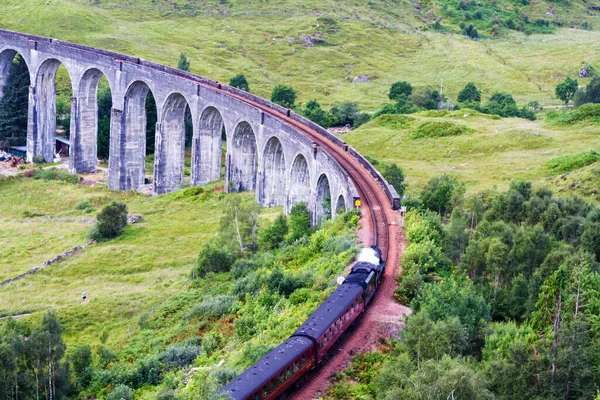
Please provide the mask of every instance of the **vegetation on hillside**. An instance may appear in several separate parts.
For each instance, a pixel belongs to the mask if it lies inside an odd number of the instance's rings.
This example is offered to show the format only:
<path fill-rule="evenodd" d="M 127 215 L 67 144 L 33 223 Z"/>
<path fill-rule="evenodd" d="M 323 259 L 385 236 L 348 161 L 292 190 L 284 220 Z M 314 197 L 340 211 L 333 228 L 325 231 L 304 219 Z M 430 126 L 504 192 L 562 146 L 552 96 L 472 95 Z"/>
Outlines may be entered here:
<path fill-rule="evenodd" d="M 404 271 L 398 291 L 399 299 L 413 308 L 413 314 L 408 317 L 405 330 L 389 344 L 384 354 L 369 354 L 356 357 L 348 370 L 338 375 L 327 397 L 337 399 L 358 398 L 421 398 L 425 396 L 486 399 L 499 398 L 582 399 L 596 397 L 599 379 L 592 366 L 597 363 L 600 292 L 600 208 L 576 197 L 556 198 L 545 188 L 533 188 L 529 182 L 514 182 L 507 192 L 487 192 L 477 197 L 463 198 L 459 191 L 447 190 L 455 195 L 440 198 L 447 209 L 444 217 L 438 213 L 440 206 L 430 202 L 432 193 L 439 192 L 440 184 L 432 181 L 419 197 L 418 207 L 407 213 L 406 232 L 410 243 L 402 260 Z"/>

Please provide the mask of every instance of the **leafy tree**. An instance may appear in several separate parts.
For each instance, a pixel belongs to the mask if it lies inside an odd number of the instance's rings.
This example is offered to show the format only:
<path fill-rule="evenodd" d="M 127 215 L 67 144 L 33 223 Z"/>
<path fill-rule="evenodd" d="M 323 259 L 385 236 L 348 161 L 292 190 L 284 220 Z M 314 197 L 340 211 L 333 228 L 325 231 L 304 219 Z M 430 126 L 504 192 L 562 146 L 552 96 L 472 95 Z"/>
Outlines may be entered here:
<path fill-rule="evenodd" d="M 461 103 L 477 103 L 477 104 L 481 103 L 481 94 L 480 90 L 476 87 L 474 83 L 470 82 L 465 85 L 465 86 L 458 95 L 457 101 Z"/>
<path fill-rule="evenodd" d="M 594 76 L 590 83 L 584 88 L 577 90 L 574 96 L 574 106 L 577 107 L 587 103 L 600 103 L 600 77 Z"/>
<path fill-rule="evenodd" d="M 331 108 L 331 113 L 334 118 L 334 125 L 348 125 L 352 126 L 356 118 L 359 113 L 359 107 L 358 103 L 354 102 L 343 102 L 342 104 L 336 105 Z"/>
<path fill-rule="evenodd" d="M 472 39 L 476 40 L 480 37 L 479 36 L 477 29 L 471 24 L 467 26 L 466 26 L 463 28 L 462 29 L 463 34 L 467 36 Z"/>
<path fill-rule="evenodd" d="M 290 86 L 277 84 L 273 89 L 271 97 L 271 101 L 282 106 L 282 107 L 287 108 L 293 109 L 295 106 L 295 102 L 297 95 L 296 91 Z"/>
<path fill-rule="evenodd" d="M 390 89 L 388 96 L 390 100 L 398 101 L 402 99 L 407 99 L 412 93 L 413 89 L 411 84 L 405 81 L 400 81 L 393 83 Z"/>
<path fill-rule="evenodd" d="M 86 344 L 74 347 L 69 354 L 69 360 L 75 374 L 77 385 L 81 387 L 87 387 L 92 379 L 92 356 L 91 347 Z"/>
<path fill-rule="evenodd" d="M 127 207 L 124 203 L 113 201 L 112 203 L 106 206 L 98 213 L 97 218 L 98 221 L 96 226 L 100 239 L 108 239 L 113 238 L 119 235 L 124 227 L 127 225 Z"/>
<path fill-rule="evenodd" d="M 301 202 L 294 205 L 290 213 L 289 230 L 286 240 L 288 243 L 292 243 L 299 239 L 312 233 L 311 225 L 310 216 L 306 203 Z"/>
<path fill-rule="evenodd" d="M 30 84 L 29 72 L 26 63 L 20 55 L 13 60 L 11 65 L 7 81 L 3 89 L 3 96 L 0 100 L 0 147 L 22 145 L 26 143 L 28 115 L 29 88 Z"/>
<path fill-rule="evenodd" d="M 386 165 L 384 169 L 382 174 L 388 183 L 393 186 L 401 198 L 403 197 L 407 185 L 404 183 L 405 177 L 403 171 L 396 163 L 391 163 L 393 164 Z"/>
<path fill-rule="evenodd" d="M 180 56 L 178 62 L 177 69 L 178 69 L 189 72 L 190 70 L 190 66 L 191 62 L 189 61 L 184 53 L 180 53 Z"/>
<path fill-rule="evenodd" d="M 261 205 L 252 200 L 244 202 L 240 196 L 229 196 L 225 198 L 223 205 L 223 215 L 220 222 L 220 238 L 223 243 L 235 243 L 241 253 L 246 250 L 253 250 L 257 247 L 258 223 L 258 217 L 261 209 Z"/>
<path fill-rule="evenodd" d="M 485 109 L 486 112 L 490 114 L 495 114 L 504 117 L 517 117 L 520 115 L 520 111 L 517 106 L 515 101 L 512 96 L 508 93 L 502 92 L 496 92 L 491 96 Z"/>
<path fill-rule="evenodd" d="M 460 321 L 467 334 L 468 342 L 468 348 L 465 354 L 478 355 L 483 345 L 486 323 L 491 319 L 489 306 L 468 278 L 448 278 L 437 284 L 425 284 L 419 295 L 410 304 L 415 312 L 425 312 L 432 321 L 437 321 L 457 317 Z"/>
<path fill-rule="evenodd" d="M 129 387 L 125 385 L 119 384 L 121 385 L 116 385 L 114 391 L 109 394 L 106 398 L 108 400 L 133 400 L 134 398 L 134 394 L 133 390 Z"/>
<path fill-rule="evenodd" d="M 243 90 L 247 92 L 250 92 L 250 90 L 248 82 L 246 78 L 243 74 L 237 74 L 237 75 L 231 78 L 229 83 L 229 87 L 230 86 Z"/>
<path fill-rule="evenodd" d="M 282 214 L 277 217 L 277 218 L 272 225 L 265 229 L 260 232 L 259 237 L 259 245 L 264 248 L 269 250 L 277 248 L 282 243 L 285 241 L 285 237 L 288 233 L 288 229 L 287 218 Z"/>
<path fill-rule="evenodd" d="M 456 177 L 445 174 L 434 177 L 430 179 L 425 187 L 421 192 L 420 199 L 423 206 L 428 209 L 439 213 L 444 216 L 445 216 L 447 212 L 451 212 L 455 205 L 461 200 L 465 190 L 464 185 Z"/>
<path fill-rule="evenodd" d="M 302 108 L 301 113 L 307 118 L 317 124 L 325 128 L 329 127 L 333 124 L 335 119 L 332 114 L 322 109 L 320 104 L 315 100 L 311 100 Z"/>
<path fill-rule="evenodd" d="M 578 88 L 578 81 L 570 77 L 567 77 L 565 80 L 556 86 L 555 91 L 556 96 L 564 102 L 567 107 L 569 103 L 573 98 Z"/>
<path fill-rule="evenodd" d="M 581 237 L 581 242 L 582 248 L 592 254 L 596 257 L 596 261 L 600 261 L 600 223 L 590 223 L 585 229 Z"/>

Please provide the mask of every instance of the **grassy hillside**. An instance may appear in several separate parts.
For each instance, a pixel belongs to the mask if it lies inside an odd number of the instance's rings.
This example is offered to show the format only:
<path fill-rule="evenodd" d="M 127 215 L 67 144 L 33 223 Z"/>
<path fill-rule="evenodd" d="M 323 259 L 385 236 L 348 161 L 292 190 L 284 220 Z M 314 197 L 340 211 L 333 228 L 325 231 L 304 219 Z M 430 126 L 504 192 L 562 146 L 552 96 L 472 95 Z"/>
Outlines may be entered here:
<path fill-rule="evenodd" d="M 183 51 L 192 60 L 191 71 L 225 82 L 238 73 L 246 73 L 252 91 L 267 98 L 276 82 L 290 84 L 298 90 L 301 103 L 314 98 L 327 105 L 351 99 L 359 102 L 363 110 L 375 110 L 384 101 L 391 82 L 403 79 L 417 86 L 437 86 L 443 76 L 445 93 L 453 97 L 469 81 L 474 81 L 486 96 L 497 90 L 510 91 L 521 104 L 535 99 L 545 104 L 559 104 L 553 97 L 554 85 L 566 75 L 574 75 L 584 62 L 600 63 L 598 48 L 600 35 L 597 31 L 564 28 L 572 24 L 576 28 L 583 19 L 600 28 L 600 17 L 587 10 L 588 5 L 578 0 L 563 6 L 545 1 L 529 6 L 518 6 L 519 16 L 526 15 L 528 19 L 545 18 L 559 21 L 563 28 L 553 27 L 554 34 L 527 34 L 506 28 L 496 37 L 482 26 L 495 19 L 507 20 L 506 16 L 487 16 L 475 24 L 482 24 L 480 41 L 474 41 L 461 34 L 458 22 L 464 20 L 462 13 L 450 18 L 442 5 L 455 2 L 363 1 L 226 1 L 188 1 L 179 3 L 147 0 L 134 1 L 32 0 L 5 0 L 2 5 L 0 27 L 67 40 L 130 54 L 174 66 Z M 499 1 L 495 6 L 511 11 L 516 6 L 510 1 Z M 372 80 L 368 83 L 352 83 L 354 77 L 367 74 Z M 429 25 L 435 19 L 442 20 L 442 30 L 434 30 Z M 308 47 L 303 39 L 306 35 L 314 37 L 314 45 Z M 556 19 L 546 17 L 547 7 L 553 7 Z"/>
<path fill-rule="evenodd" d="M 547 163 L 556 157 L 597 149 L 600 145 L 600 127 L 595 124 L 583 123 L 559 126 L 543 120 L 532 121 L 516 118 L 502 118 L 481 114 L 471 110 L 450 111 L 426 111 L 411 116 L 393 115 L 384 115 L 345 135 L 344 139 L 364 154 L 385 162 L 397 162 L 408 176 L 409 192 L 417 192 L 430 177 L 444 173 L 454 174 L 466 182 L 468 191 L 472 193 L 495 186 L 506 187 L 511 180 L 518 179 L 534 180 L 552 177 L 554 173 Z M 432 137 L 412 139 L 414 132 L 430 132 Z M 465 132 L 459 135 L 440 137 L 440 132 Z M 587 196 L 591 194 L 591 189 L 586 193 L 580 193 Z"/>

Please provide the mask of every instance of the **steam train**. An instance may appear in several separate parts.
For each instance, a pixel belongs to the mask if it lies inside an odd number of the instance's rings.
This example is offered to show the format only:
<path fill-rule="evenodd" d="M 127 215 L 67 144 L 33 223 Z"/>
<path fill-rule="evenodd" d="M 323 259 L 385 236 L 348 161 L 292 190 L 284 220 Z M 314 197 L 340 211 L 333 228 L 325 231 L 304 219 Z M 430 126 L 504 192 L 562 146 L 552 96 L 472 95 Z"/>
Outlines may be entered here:
<path fill-rule="evenodd" d="M 278 398 L 306 373 L 317 366 L 327 352 L 354 321 L 366 308 L 375 294 L 384 273 L 385 263 L 377 247 L 362 249 L 351 271 L 343 282 L 311 316 L 285 341 L 224 387 L 218 392 L 225 394 L 236 400 L 270 400 Z"/>

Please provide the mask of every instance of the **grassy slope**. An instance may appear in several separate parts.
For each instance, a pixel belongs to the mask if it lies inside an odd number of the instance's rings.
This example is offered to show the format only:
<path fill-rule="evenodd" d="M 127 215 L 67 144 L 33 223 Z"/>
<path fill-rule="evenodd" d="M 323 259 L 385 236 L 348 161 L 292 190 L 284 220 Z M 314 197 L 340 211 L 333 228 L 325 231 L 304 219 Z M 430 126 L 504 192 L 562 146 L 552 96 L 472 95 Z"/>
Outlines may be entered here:
<path fill-rule="evenodd" d="M 599 148 L 600 144 L 600 127 L 579 125 L 558 128 L 550 125 L 543 121 L 530 121 L 516 118 L 504 119 L 497 119 L 467 111 L 457 111 L 444 118 L 427 117 L 427 112 L 414 115 L 415 121 L 409 126 L 401 127 L 393 126 L 394 116 L 386 120 L 377 119 L 343 137 L 364 154 L 386 162 L 397 162 L 405 171 L 409 178 L 408 182 L 413 193 L 423 186 L 430 177 L 443 173 L 452 173 L 466 181 L 468 191 L 472 193 L 498 185 L 504 188 L 512 179 L 528 179 L 549 178 L 552 174 L 542 165 L 553 157 Z M 413 140 L 406 137 L 409 129 L 425 121 L 448 121 L 462 124 L 474 129 L 475 133 L 452 137 Z"/>
<path fill-rule="evenodd" d="M 189 12 L 162 12 L 151 7 L 151 1 L 103 1 L 93 5 L 83 1 L 51 0 L 5 0 L 0 17 L 0 27 L 53 37 L 117 51 L 172 65 L 176 64 L 180 52 L 185 52 L 192 61 L 192 71 L 224 82 L 240 71 L 247 75 L 252 90 L 267 98 L 275 83 L 289 83 L 299 90 L 301 102 L 314 98 L 327 105 L 350 99 L 359 101 L 363 109 L 374 110 L 384 101 L 390 83 L 403 78 L 417 85 L 437 85 L 444 76 L 446 93 L 453 96 L 470 80 L 483 88 L 485 96 L 499 89 L 512 92 L 521 103 L 537 99 L 546 104 L 558 104 L 552 97 L 557 81 L 567 75 L 574 75 L 584 61 L 598 62 L 599 32 L 563 29 L 556 34 L 527 36 L 513 32 L 502 38 L 488 38 L 475 42 L 455 33 L 438 33 L 420 30 L 422 16 L 409 1 L 371 1 L 372 6 L 358 0 L 341 3 L 333 0 L 319 1 L 234 1 L 231 8 L 208 2 L 190 1 L 209 13 L 192 16 Z M 325 44 L 307 48 L 302 41 L 287 39 L 310 35 L 318 31 L 324 31 Z M 337 19 L 337 31 L 329 34 L 316 20 L 321 13 Z M 583 3 L 576 2 L 560 12 L 576 15 L 585 15 Z M 352 84 L 352 78 L 363 74 L 371 75 L 372 83 Z M 542 4 L 530 8 L 531 18 L 545 15 Z M 587 17 L 594 24 L 598 17 Z"/>
<path fill-rule="evenodd" d="M 98 208 L 115 199 L 127 202 L 130 214 L 141 214 L 145 220 L 127 228 L 122 236 L 109 242 L 94 245 L 76 256 L 47 268 L 28 278 L 0 288 L 0 313 L 57 308 L 68 329 L 66 334 L 68 342 L 97 343 L 104 331 L 110 332 L 109 345 L 118 349 L 136 327 L 138 315 L 183 289 L 202 243 L 216 232 L 221 212 L 220 195 L 215 194 L 202 201 L 195 198 L 176 199 L 176 195 L 163 196 L 155 198 L 127 192 L 113 192 L 100 188 L 24 179 L 0 184 L 0 209 L 3 229 L 0 238 L 3 248 L 3 256 L 0 262 L 0 277 L 5 278 L 23 272 L 75 246 L 86 242 L 85 233 L 87 225 L 62 222 L 46 222 L 45 217 L 38 217 L 29 222 L 22 216 L 23 211 L 41 212 L 54 217 L 77 218 L 94 218 L 96 213 L 88 214 L 73 209 L 78 200 L 87 199 Z M 88 306 L 79 306 L 82 291 L 86 291 L 90 299 Z M 268 217 L 280 209 L 270 209 L 263 213 Z M 4 257 L 4 249 L 8 249 L 12 257 Z M 33 236 L 24 235 L 32 231 L 38 232 Z"/>

